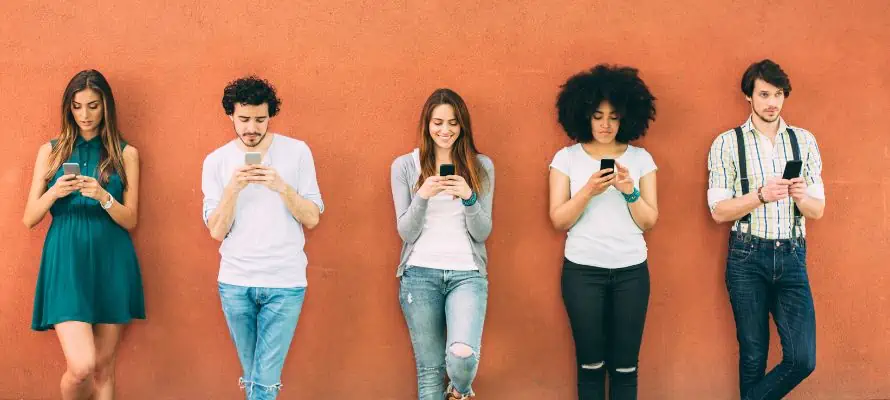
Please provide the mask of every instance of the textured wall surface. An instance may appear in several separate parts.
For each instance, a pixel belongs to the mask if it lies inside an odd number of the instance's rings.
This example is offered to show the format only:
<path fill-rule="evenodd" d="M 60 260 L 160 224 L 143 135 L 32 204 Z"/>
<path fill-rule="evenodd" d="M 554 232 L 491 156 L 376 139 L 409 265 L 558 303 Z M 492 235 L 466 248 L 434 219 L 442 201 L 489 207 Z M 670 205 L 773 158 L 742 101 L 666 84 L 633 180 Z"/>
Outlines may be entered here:
<path fill-rule="evenodd" d="M 452 87 L 469 102 L 479 148 L 493 158 L 497 169 L 493 235 L 489 241 L 491 290 L 477 390 L 481 399 L 572 399 L 575 393 L 573 345 L 558 286 L 564 237 L 550 227 L 547 216 L 547 165 L 557 150 L 569 143 L 556 122 L 554 104 L 559 85 L 570 75 L 602 61 L 637 66 L 658 99 L 658 119 L 643 142 L 658 164 L 660 221 L 648 236 L 653 290 L 640 363 L 641 399 L 737 399 L 737 346 L 723 276 L 728 226 L 713 224 L 706 207 L 706 154 L 713 137 L 747 117 L 747 104 L 737 88 L 740 74 L 751 61 L 772 57 L 790 74 L 794 89 L 783 114 L 788 122 L 813 131 L 822 149 L 828 203 L 824 219 L 809 224 L 809 268 L 817 311 L 818 358 L 816 371 L 789 399 L 890 399 L 890 284 L 885 267 L 890 255 L 890 112 L 887 45 L 890 35 L 885 2 L 876 0 L 837 3 L 801 1 L 565 1 L 555 5 L 525 1 L 448 1 L 217 2 L 3 1 L 0 19 L 0 91 L 5 168 L 0 171 L 0 399 L 56 399 L 64 362 L 55 334 L 29 331 L 33 292 L 48 219 L 29 232 L 20 222 L 37 148 L 59 130 L 59 98 L 68 79 L 81 69 L 98 68 L 108 77 L 117 97 L 122 130 L 142 156 L 141 222 L 134 235 L 144 277 L 149 320 L 132 324 L 121 344 L 117 375 L 120 399 L 237 399 L 239 368 L 225 325 L 215 287 L 219 247 L 201 223 L 200 169 L 205 155 L 234 136 L 219 103 L 223 85 L 237 76 L 256 72 L 276 84 L 284 103 L 272 129 L 306 141 L 313 150 L 327 210 L 318 228 L 308 234 L 310 290 L 284 373 L 282 398 L 358 399 L 370 394 L 382 399 L 408 399 L 415 394 L 414 367 L 408 334 L 398 305 L 395 272 L 400 247 L 389 186 L 389 163 L 416 145 L 416 120 L 424 99 L 435 87 Z M 774 339 L 771 364 L 781 355 Z"/>

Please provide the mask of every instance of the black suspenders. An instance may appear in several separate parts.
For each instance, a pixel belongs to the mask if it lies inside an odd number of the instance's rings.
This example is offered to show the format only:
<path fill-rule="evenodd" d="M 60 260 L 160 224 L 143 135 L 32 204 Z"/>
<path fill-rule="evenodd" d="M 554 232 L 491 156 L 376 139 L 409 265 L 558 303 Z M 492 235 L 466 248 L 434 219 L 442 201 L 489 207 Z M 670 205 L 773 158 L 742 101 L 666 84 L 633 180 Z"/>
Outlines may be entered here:
<path fill-rule="evenodd" d="M 742 195 L 747 195 L 750 191 L 749 181 L 747 168 L 746 149 L 743 133 L 741 127 L 734 128 L 737 140 L 737 144 L 739 165 L 739 173 L 742 191 Z M 793 160 L 800 160 L 800 151 L 797 139 L 796 134 L 791 128 L 787 128 L 792 149 Z M 795 203 L 794 208 L 794 215 L 795 219 L 794 226 L 796 228 L 800 218 L 802 216 L 798 208 Z M 747 214 L 738 221 L 741 223 L 750 223 L 751 215 Z"/>
<path fill-rule="evenodd" d="M 796 133 L 790 128 L 786 128 L 789 135 L 789 138 L 792 149 L 793 160 L 801 160 L 799 145 L 797 140 Z M 796 204 L 794 204 L 794 209 L 795 225 L 802 215 Z M 801 167 L 801 173 L 803 170 Z"/>
<path fill-rule="evenodd" d="M 746 148 L 743 133 L 741 127 L 735 127 L 735 132 L 737 140 L 739 171 L 740 183 L 741 181 L 742 196 L 747 195 L 750 191 L 747 171 Z M 750 223 L 751 215 L 747 214 L 739 220 L 739 222 Z"/>

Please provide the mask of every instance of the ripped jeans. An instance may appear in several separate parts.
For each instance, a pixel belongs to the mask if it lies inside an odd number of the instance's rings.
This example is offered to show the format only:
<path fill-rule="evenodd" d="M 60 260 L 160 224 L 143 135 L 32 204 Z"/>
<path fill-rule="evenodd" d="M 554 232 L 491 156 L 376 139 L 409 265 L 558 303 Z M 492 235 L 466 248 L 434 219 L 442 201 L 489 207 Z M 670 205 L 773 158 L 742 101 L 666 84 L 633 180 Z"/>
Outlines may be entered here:
<path fill-rule="evenodd" d="M 418 399 L 423 400 L 442 400 L 445 392 L 454 389 L 463 395 L 473 395 L 471 386 L 477 371 L 480 354 L 481 340 L 488 296 L 488 279 L 476 271 L 453 271 L 409 266 L 401 276 L 399 298 L 412 342 L 417 371 Z M 446 372 L 450 382 L 447 389 L 444 382 Z"/>
<path fill-rule="evenodd" d="M 637 388 L 638 376 L 637 367 L 650 291 L 650 281 L 647 263 L 614 269 L 595 267 L 577 264 L 565 259 L 562 276 L 562 290 L 564 302 L 570 322 L 575 345 L 578 368 L 578 392 L 580 400 L 605 400 L 605 378 L 607 371 L 609 378 L 609 400 L 628 400 L 637 399 Z"/>
<path fill-rule="evenodd" d="M 219 282 L 218 287 L 222 306 L 231 337 L 235 345 L 242 368 L 243 374 L 239 381 L 247 400 L 274 400 L 281 389 L 280 378 L 285 359 L 291 343 L 302 307 L 306 288 L 267 288 L 236 286 Z"/>

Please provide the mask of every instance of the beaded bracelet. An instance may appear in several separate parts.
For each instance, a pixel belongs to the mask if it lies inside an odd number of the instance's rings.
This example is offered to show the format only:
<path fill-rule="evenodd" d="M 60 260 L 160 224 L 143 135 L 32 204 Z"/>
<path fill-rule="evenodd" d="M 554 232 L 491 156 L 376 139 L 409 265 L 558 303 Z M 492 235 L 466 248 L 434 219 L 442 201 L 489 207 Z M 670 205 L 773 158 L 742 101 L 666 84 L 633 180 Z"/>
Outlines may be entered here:
<path fill-rule="evenodd" d="M 640 197 L 640 193 L 638 189 L 634 188 L 633 192 L 630 194 L 626 194 L 622 193 L 623 196 L 627 203 L 633 203 L 639 199 Z"/>
<path fill-rule="evenodd" d="M 463 205 L 467 207 L 474 205 L 477 201 L 477 196 L 475 192 L 472 192 L 472 194 L 470 198 L 465 200 L 461 199 Z"/>

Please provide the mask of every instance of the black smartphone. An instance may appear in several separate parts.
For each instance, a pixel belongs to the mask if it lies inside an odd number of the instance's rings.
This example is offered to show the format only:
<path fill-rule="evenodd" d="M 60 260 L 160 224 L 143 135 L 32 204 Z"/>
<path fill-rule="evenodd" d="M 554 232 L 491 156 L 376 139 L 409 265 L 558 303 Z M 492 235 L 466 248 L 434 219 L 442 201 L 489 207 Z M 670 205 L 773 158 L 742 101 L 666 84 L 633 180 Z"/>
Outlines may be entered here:
<path fill-rule="evenodd" d="M 784 171 L 783 175 L 783 179 L 791 179 L 795 178 L 800 177 L 802 168 L 802 160 L 792 160 L 787 162 Z"/>
<path fill-rule="evenodd" d="M 602 159 L 600 165 L 600 170 L 608 169 L 612 169 L 613 171 L 607 174 L 603 175 L 604 176 L 608 176 L 614 173 L 615 167 L 615 160 L 613 159 Z"/>
<path fill-rule="evenodd" d="M 439 175 L 445 177 L 443 176 L 448 176 L 456 174 L 455 173 L 455 166 L 452 164 L 441 164 L 439 170 Z"/>

